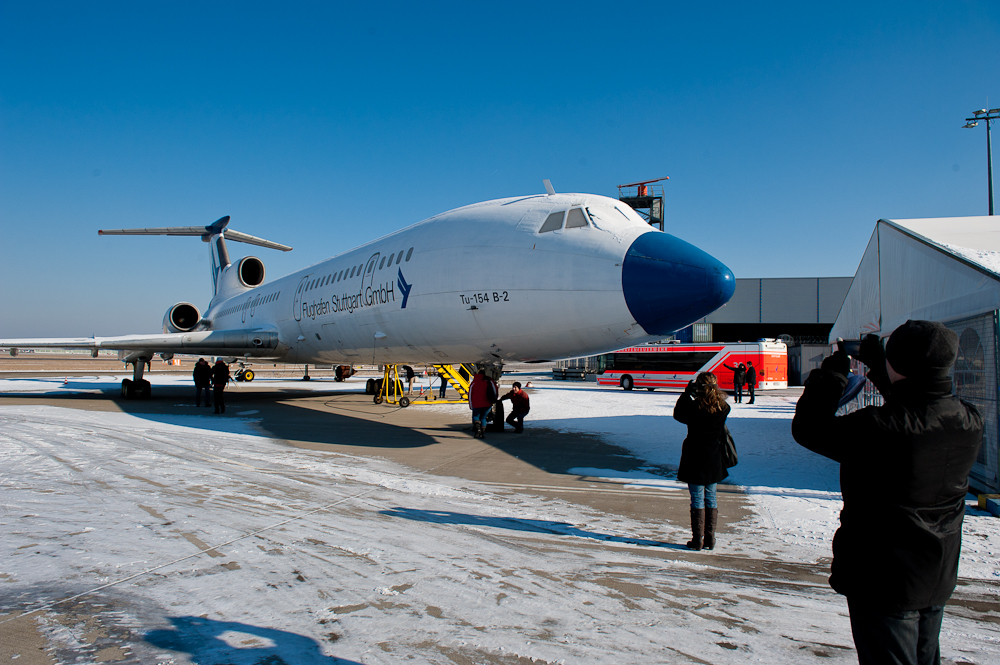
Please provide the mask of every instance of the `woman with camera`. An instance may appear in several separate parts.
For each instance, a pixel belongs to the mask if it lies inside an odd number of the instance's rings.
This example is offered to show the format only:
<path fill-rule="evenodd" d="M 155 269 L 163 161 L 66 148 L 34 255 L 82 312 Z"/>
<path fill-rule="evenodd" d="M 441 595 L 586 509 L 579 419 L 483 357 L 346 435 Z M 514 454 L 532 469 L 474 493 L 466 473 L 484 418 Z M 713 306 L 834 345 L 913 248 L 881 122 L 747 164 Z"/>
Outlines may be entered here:
<path fill-rule="evenodd" d="M 683 443 L 681 458 L 677 476 L 678 480 L 687 483 L 691 497 L 692 540 L 687 543 L 688 548 L 697 550 L 714 548 L 718 514 L 716 494 L 716 484 L 728 476 L 727 467 L 723 456 L 726 437 L 725 422 L 731 407 L 726 403 L 727 395 L 719 388 L 717 377 L 709 372 L 703 372 L 690 382 L 674 407 L 673 417 L 688 426 L 688 434 Z"/>

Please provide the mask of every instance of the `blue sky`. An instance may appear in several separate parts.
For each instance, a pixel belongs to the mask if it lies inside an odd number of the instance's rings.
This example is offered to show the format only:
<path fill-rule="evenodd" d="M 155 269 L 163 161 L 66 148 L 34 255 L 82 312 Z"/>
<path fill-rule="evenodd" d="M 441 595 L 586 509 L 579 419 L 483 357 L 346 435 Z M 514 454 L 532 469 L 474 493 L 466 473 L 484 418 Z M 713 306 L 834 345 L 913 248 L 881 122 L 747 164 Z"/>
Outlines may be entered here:
<path fill-rule="evenodd" d="M 971 110 L 1000 105 L 1000 6 L 999 2 L 753 3 L 401 3 L 24 3 L 0 2 L 0 337 L 102 335 L 158 331 L 165 310 L 178 300 L 204 307 L 211 296 L 207 245 L 190 238 L 99 238 L 97 228 L 207 224 L 228 213 L 234 229 L 295 246 L 288 254 L 232 243 L 233 255 L 260 255 L 272 279 L 447 209 L 482 200 L 542 191 L 542 178 L 550 178 L 557 190 L 617 195 L 617 184 L 665 176 L 667 230 L 715 255 L 742 277 L 853 275 L 877 219 L 987 214 L 985 127 L 960 129 Z"/>

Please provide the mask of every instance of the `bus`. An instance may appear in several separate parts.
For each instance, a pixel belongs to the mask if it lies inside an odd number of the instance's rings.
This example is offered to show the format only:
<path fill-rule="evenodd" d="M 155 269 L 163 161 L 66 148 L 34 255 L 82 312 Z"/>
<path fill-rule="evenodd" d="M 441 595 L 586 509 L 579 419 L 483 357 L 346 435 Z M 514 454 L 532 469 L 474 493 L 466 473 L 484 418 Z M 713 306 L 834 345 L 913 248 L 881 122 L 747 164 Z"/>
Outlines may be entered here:
<path fill-rule="evenodd" d="M 701 372 L 713 372 L 717 377 L 722 390 L 733 390 L 733 372 L 723 366 L 735 367 L 739 363 L 752 362 L 757 371 L 757 390 L 787 388 L 787 347 L 783 342 L 772 340 L 761 340 L 753 343 L 706 343 L 653 345 L 630 347 L 600 357 L 598 362 L 601 369 L 597 377 L 598 385 L 621 387 L 627 391 L 637 388 L 645 388 L 650 391 L 660 388 L 673 388 L 682 389 Z"/>

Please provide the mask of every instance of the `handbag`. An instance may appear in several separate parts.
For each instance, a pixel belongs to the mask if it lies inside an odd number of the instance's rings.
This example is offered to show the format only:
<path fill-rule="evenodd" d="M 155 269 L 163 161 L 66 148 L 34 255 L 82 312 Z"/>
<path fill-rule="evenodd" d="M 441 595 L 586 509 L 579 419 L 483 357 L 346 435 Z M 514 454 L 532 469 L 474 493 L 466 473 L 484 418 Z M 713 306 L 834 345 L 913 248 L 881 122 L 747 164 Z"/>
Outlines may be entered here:
<path fill-rule="evenodd" d="M 724 426 L 723 431 L 724 431 L 725 439 L 723 442 L 723 458 L 726 468 L 730 468 L 736 466 L 738 463 L 738 456 L 734 440 L 727 426 Z"/>

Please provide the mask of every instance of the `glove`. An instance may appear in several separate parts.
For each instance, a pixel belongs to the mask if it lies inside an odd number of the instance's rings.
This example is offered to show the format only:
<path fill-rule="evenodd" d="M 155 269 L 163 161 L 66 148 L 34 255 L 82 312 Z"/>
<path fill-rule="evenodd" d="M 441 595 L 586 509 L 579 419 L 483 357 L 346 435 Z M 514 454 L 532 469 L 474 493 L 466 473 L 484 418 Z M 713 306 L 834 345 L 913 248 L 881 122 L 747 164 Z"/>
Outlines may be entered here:
<path fill-rule="evenodd" d="M 847 354 L 840 350 L 838 350 L 830 356 L 824 359 L 821 365 L 821 369 L 834 372 L 842 375 L 846 377 L 850 372 L 850 362 Z"/>
<path fill-rule="evenodd" d="M 885 352 L 879 337 L 874 334 L 868 334 L 863 340 L 856 358 L 869 368 L 876 369 L 880 369 L 884 367 L 885 361 Z"/>

